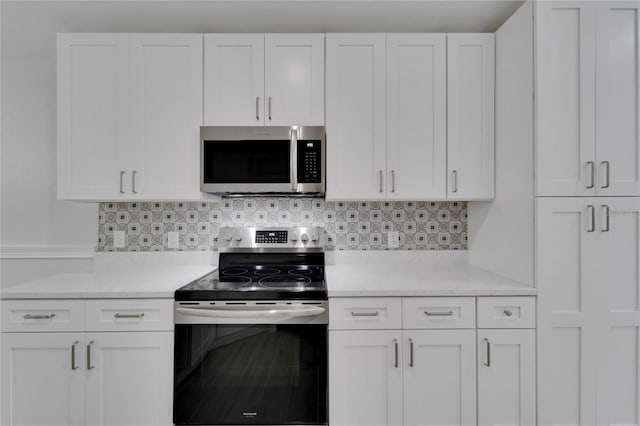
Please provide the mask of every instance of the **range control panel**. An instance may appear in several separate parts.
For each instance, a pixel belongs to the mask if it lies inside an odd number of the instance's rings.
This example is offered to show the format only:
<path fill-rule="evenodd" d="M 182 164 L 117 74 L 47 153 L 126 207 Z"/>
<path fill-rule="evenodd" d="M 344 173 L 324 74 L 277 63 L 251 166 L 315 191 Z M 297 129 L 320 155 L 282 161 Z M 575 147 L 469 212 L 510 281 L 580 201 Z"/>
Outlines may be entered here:
<path fill-rule="evenodd" d="M 257 250 L 266 251 L 272 250 L 307 251 L 322 251 L 325 243 L 325 233 L 324 228 L 320 227 L 267 228 L 258 228 L 250 227 L 246 228 L 238 227 L 221 227 L 218 239 L 218 247 L 220 252 L 229 251 L 253 251 Z"/>

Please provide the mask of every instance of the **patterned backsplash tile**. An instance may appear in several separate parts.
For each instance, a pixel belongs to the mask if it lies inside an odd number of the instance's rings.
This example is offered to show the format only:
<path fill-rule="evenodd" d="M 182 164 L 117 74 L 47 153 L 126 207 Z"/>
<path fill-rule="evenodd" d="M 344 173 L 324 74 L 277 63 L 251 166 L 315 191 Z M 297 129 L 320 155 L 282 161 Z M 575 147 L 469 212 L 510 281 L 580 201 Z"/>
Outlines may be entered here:
<path fill-rule="evenodd" d="M 156 251 L 175 250 L 168 248 L 168 232 L 179 231 L 180 250 L 192 251 L 201 250 L 216 250 L 219 227 L 236 226 L 285 227 L 292 226 L 323 226 L 327 233 L 327 250 L 383 250 L 387 248 L 387 232 L 395 231 L 399 232 L 399 249 L 410 250 L 467 250 L 467 202 L 388 202 L 380 201 L 358 202 L 335 202 L 312 198 L 244 198 L 201 202 L 180 202 L 100 203 L 98 218 L 98 240 L 97 251 Z M 125 248 L 113 249 L 113 230 L 125 231 Z"/>

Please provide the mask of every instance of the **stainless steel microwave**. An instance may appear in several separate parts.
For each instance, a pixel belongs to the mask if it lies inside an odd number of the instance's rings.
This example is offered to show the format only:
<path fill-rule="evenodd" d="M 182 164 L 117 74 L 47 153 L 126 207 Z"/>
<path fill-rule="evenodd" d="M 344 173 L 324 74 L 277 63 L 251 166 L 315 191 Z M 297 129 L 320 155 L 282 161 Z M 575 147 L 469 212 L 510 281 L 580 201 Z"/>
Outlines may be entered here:
<path fill-rule="evenodd" d="M 323 196 L 325 191 L 325 128 L 316 126 L 296 127 L 212 127 L 201 127 L 201 191 L 231 196 L 254 195 L 274 195 Z"/>

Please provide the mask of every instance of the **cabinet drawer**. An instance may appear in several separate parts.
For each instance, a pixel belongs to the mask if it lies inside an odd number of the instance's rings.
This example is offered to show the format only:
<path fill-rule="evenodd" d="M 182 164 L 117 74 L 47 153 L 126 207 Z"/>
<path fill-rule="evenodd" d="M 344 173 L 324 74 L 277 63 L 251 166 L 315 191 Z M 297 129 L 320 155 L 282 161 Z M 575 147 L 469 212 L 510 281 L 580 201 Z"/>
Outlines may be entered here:
<path fill-rule="evenodd" d="M 1 302 L 2 310 L 2 332 L 49 332 L 72 331 L 83 331 L 84 327 L 84 301 L 80 300 L 5 300 Z"/>
<path fill-rule="evenodd" d="M 440 329 L 455 328 L 460 329 L 471 328 L 475 328 L 475 299 L 472 297 L 412 297 L 408 298 L 403 298 L 403 329 Z"/>
<path fill-rule="evenodd" d="M 86 331 L 173 331 L 173 318 L 172 314 L 173 300 L 169 299 L 107 299 L 103 300 L 90 300 L 86 302 Z"/>
<path fill-rule="evenodd" d="M 400 298 L 334 298 L 329 300 L 329 329 L 401 329 L 402 325 L 401 302 Z"/>
<path fill-rule="evenodd" d="M 480 297 L 478 300 L 478 328 L 535 328 L 535 297 Z"/>

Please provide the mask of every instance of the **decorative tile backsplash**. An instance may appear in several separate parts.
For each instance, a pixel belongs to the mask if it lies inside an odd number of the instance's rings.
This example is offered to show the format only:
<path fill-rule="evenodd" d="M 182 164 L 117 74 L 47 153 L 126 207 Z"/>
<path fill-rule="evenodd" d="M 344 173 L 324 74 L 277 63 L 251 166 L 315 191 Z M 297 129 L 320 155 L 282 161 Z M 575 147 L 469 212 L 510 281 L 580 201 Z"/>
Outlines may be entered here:
<path fill-rule="evenodd" d="M 291 226 L 323 226 L 327 233 L 327 250 L 387 250 L 387 232 L 395 231 L 399 232 L 399 249 L 410 250 L 467 250 L 467 202 L 382 202 L 378 201 L 360 202 L 336 202 L 313 198 L 244 198 L 201 202 L 181 202 L 99 203 L 99 226 L 97 251 L 156 251 L 175 250 L 168 248 L 168 232 L 179 231 L 179 250 L 193 251 L 200 250 L 216 250 L 219 227 L 234 226 L 284 227 Z M 125 248 L 113 249 L 113 230 L 125 231 Z"/>

